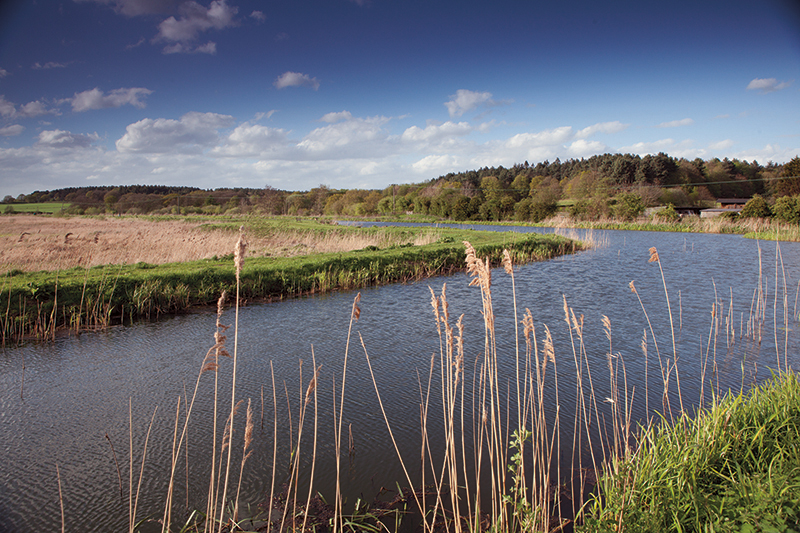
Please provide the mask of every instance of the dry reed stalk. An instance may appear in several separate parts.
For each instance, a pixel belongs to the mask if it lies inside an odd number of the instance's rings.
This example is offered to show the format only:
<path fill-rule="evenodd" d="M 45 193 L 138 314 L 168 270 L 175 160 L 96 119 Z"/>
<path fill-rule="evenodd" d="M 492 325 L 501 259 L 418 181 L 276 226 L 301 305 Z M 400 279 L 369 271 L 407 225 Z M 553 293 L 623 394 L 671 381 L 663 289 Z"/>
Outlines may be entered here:
<path fill-rule="evenodd" d="M 270 485 L 270 490 L 269 507 L 267 524 L 271 527 L 272 521 L 272 514 L 274 499 L 274 494 L 276 474 L 277 454 L 277 432 L 278 428 L 277 415 L 277 399 L 273 364 L 270 360 L 270 368 L 273 393 L 273 448 L 272 469 L 272 473 Z"/>
<path fill-rule="evenodd" d="M 334 377 L 334 414 L 336 470 L 336 479 L 333 532 L 336 533 L 343 529 L 343 521 L 342 517 L 343 509 L 343 501 L 341 493 L 341 481 L 340 477 L 341 469 L 341 437 L 343 413 L 345 387 L 346 383 L 348 357 L 353 323 L 359 319 L 361 310 L 358 305 L 361 298 L 360 291 L 354 298 L 351 310 L 344 356 L 342 378 L 340 390 L 338 421 L 336 411 L 336 386 Z"/>
<path fill-rule="evenodd" d="M 118 475 L 120 495 L 120 501 L 122 502 L 124 499 L 123 489 L 120 469 L 116 454 L 112 443 L 107 433 L 105 433 L 105 437 L 109 443 L 112 451 L 112 454 L 115 464 Z"/>
<path fill-rule="evenodd" d="M 142 455 L 142 459 L 139 477 L 135 499 L 133 506 L 132 514 L 130 518 L 130 533 L 134 533 L 136 513 L 137 515 L 138 504 L 146 459 L 148 443 L 153 423 L 158 407 L 156 406 L 153 413 L 148 429 L 145 440 Z M 133 464 L 132 456 L 133 452 L 131 447 L 131 464 Z M 131 434 L 132 436 L 132 429 Z"/>
<path fill-rule="evenodd" d="M 65 525 L 65 518 L 63 498 L 61 483 L 60 472 L 59 467 L 57 462 L 56 465 L 57 476 L 59 495 L 59 499 L 61 515 L 61 529 L 62 533 L 65 533 L 66 530 Z"/>
<path fill-rule="evenodd" d="M 252 443 L 253 423 L 253 416 L 250 399 L 248 399 L 248 404 L 246 414 L 246 424 L 244 437 L 243 454 L 240 467 L 239 481 L 238 482 L 236 496 L 234 503 L 233 519 L 234 523 L 238 522 L 238 509 L 240 493 L 245 463 L 252 453 L 250 449 Z"/>
<path fill-rule="evenodd" d="M 243 227 L 240 227 L 239 236 L 235 246 L 234 257 L 236 280 L 236 295 L 235 312 L 234 341 L 233 362 L 231 392 L 231 409 L 229 417 L 230 433 L 231 442 L 232 444 L 233 429 L 236 406 L 236 386 L 238 354 L 239 313 L 240 301 L 240 277 L 243 266 L 247 245 L 244 239 L 244 234 Z M 227 493 L 230 472 L 232 449 L 229 445 L 228 449 L 226 470 L 221 503 L 218 533 L 222 532 L 224 509 Z"/>
<path fill-rule="evenodd" d="M 300 531 L 306 531 L 306 527 L 311 500 L 313 492 L 314 476 L 315 472 L 317 448 L 318 426 L 318 401 L 317 388 L 318 376 L 320 367 L 317 367 L 314 351 L 312 345 L 312 363 L 314 370 L 314 374 L 310 382 L 306 395 L 306 405 L 310 399 L 310 394 L 313 390 L 314 402 L 314 415 L 312 461 L 307 499 L 304 508 L 304 516 L 302 525 Z M 350 445 L 352 451 L 352 425 L 350 425 Z"/>

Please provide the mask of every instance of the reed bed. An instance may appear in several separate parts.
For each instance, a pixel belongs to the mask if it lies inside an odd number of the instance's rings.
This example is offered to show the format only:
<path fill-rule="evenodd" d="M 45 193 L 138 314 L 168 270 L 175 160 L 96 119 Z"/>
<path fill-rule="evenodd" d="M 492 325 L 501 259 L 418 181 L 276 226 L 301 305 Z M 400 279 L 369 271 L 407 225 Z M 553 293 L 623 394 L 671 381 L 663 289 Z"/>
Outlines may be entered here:
<path fill-rule="evenodd" d="M 339 228 L 328 225 L 299 224 L 293 219 L 247 219 L 224 223 L 198 219 L 159 220 L 142 217 L 109 217 L 105 218 L 77 217 L 46 217 L 27 215 L 0 217 L 0 264 L 8 271 L 60 271 L 76 267 L 91 268 L 95 266 L 145 263 L 161 264 L 199 260 L 228 255 L 240 224 L 247 223 L 252 255 L 256 257 L 293 257 L 310 254 L 347 252 L 373 246 L 381 248 L 404 244 L 420 246 L 437 242 L 441 236 L 437 230 L 423 230 L 412 233 L 389 230 L 359 231 L 355 228 Z"/>

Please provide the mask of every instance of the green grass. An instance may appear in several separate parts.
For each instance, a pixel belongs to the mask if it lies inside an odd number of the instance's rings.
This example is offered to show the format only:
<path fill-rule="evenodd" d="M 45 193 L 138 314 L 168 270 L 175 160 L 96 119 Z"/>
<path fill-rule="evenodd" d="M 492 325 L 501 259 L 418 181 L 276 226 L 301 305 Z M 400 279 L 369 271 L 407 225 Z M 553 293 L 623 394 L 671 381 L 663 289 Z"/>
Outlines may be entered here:
<path fill-rule="evenodd" d="M 671 427 L 665 423 L 644 433 L 637 449 L 626 459 L 614 464 L 616 471 L 601 478 L 599 495 L 595 499 L 583 531 L 598 531 L 676 532 L 680 531 L 725 532 L 771 532 L 800 531 L 800 387 L 796 373 L 780 374 L 746 393 L 729 394 L 692 420 L 685 418 Z"/>
<path fill-rule="evenodd" d="M 62 211 L 71 205 L 65 202 L 52 202 L 50 203 L 37 203 L 3 204 L 0 210 L 0 212 L 3 212 L 10 207 L 16 213 L 44 213 L 53 214 Z"/>
<path fill-rule="evenodd" d="M 9 271 L 0 281 L 0 324 L 3 340 L 22 335 L 47 336 L 64 327 L 75 329 L 104 327 L 113 322 L 139 317 L 154 318 L 161 314 L 181 312 L 193 306 L 214 304 L 224 290 L 231 293 L 235 286 L 235 274 L 231 256 L 206 260 L 158 265 L 140 263 L 132 265 L 107 265 L 85 269 L 78 267 L 58 272 L 33 272 Z M 462 240 L 470 240 L 483 256 L 490 257 L 494 264 L 500 264 L 503 248 L 509 248 L 516 263 L 546 259 L 581 249 L 579 244 L 559 236 L 441 229 L 439 242 L 422 246 L 403 244 L 380 249 L 373 246 L 355 252 L 318 254 L 288 258 L 252 257 L 245 260 L 240 290 L 243 300 L 280 299 L 299 295 L 413 280 L 463 269 L 465 254 Z M 396 228 L 411 235 L 416 229 Z M 247 227 L 255 233 L 269 228 Z M 365 231 L 346 227 L 344 231 Z M 237 228 L 241 221 L 231 221 Z"/>

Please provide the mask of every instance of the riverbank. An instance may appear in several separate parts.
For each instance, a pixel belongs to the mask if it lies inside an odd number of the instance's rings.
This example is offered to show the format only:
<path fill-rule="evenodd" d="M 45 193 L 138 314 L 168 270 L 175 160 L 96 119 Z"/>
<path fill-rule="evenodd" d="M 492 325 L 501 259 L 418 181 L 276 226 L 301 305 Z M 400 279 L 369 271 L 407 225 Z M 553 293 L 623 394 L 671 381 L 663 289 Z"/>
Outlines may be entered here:
<path fill-rule="evenodd" d="M 253 242 L 241 279 L 240 294 L 243 301 L 270 300 L 412 280 L 463 270 L 465 254 L 462 241 L 471 240 L 482 255 L 499 265 L 503 249 L 508 248 L 517 263 L 546 259 L 580 250 L 582 245 L 561 236 L 484 232 L 437 228 L 391 228 L 367 229 L 338 227 L 308 220 L 243 218 L 207 221 L 199 231 L 214 233 L 214 239 L 231 242 L 225 249 L 231 250 L 241 224 L 246 239 Z M 7 271 L 0 286 L 0 299 L 6 309 L 0 315 L 3 343 L 13 338 L 54 336 L 58 330 L 82 331 L 139 318 L 153 319 L 164 313 L 179 313 L 196 306 L 213 305 L 224 291 L 231 292 L 235 287 L 236 279 L 230 253 L 190 261 L 155 264 L 144 261 L 105 263 L 87 268 L 79 265 L 50 271 L 28 272 L 17 269 Z M 46 240 L 38 246 L 57 255 L 61 248 L 68 248 L 82 236 L 74 233 L 48 244 Z M 140 233 L 115 246 L 148 249 L 147 234 Z M 281 242 L 291 243 L 283 247 L 286 256 L 276 256 L 273 249 L 264 244 L 279 231 Z M 329 250 L 346 241 L 347 245 L 331 251 L 315 252 L 324 241 Z M 185 237 L 174 245 L 184 245 Z M 178 222 L 169 220 L 170 227 Z"/>
<path fill-rule="evenodd" d="M 622 523 L 626 530 L 642 532 L 702 531 L 796 531 L 800 523 L 800 416 L 800 384 L 796 373 L 790 372 L 776 375 L 770 380 L 749 390 L 716 399 L 711 408 L 698 414 L 694 419 L 684 418 L 671 425 L 663 423 L 647 430 L 638 438 L 639 446 L 605 468 L 613 470 L 600 478 L 600 491 L 586 515 L 586 525 L 580 530 L 590 532 L 619 531 Z"/>
<path fill-rule="evenodd" d="M 537 223 L 513 221 L 458 221 L 433 217 L 429 215 L 408 215 L 385 217 L 370 217 L 369 220 L 388 222 L 409 222 L 431 224 L 443 223 L 452 224 L 470 224 L 529 227 L 640 231 L 725 234 L 737 234 L 752 239 L 777 241 L 800 242 L 800 226 L 768 219 L 753 218 L 737 219 L 722 216 L 710 218 L 703 218 L 696 216 L 688 216 L 672 221 L 657 217 L 643 218 L 633 221 L 620 221 L 613 219 L 600 219 L 592 221 L 580 220 L 561 214 Z"/>

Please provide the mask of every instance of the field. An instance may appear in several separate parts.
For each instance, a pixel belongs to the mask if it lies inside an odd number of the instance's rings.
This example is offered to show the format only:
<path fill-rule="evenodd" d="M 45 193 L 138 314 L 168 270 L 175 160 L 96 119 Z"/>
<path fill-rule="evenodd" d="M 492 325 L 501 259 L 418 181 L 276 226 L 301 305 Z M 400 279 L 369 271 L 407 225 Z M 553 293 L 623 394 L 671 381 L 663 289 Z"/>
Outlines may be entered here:
<path fill-rule="evenodd" d="M 40 270 L 55 271 L 79 267 L 89 268 L 101 265 L 146 263 L 159 264 L 200 260 L 229 254 L 238 237 L 238 229 L 241 224 L 247 224 L 250 255 L 260 257 L 290 257 L 314 253 L 347 252 L 372 246 L 383 247 L 410 242 L 416 245 L 430 244 L 440 238 L 437 231 L 419 231 L 410 239 L 407 232 L 385 231 L 360 231 L 356 228 L 339 227 L 292 219 L 228 219 L 182 218 L 164 219 L 129 217 L 45 217 L 30 215 L 0 216 L 0 264 L 4 270 L 36 271 Z"/>
<path fill-rule="evenodd" d="M 52 214 L 57 213 L 67 208 L 70 204 L 66 202 L 49 202 L 45 203 L 29 203 L 9 204 L 5 204 L 2 209 L 3 212 L 8 211 L 18 213 L 43 213 Z"/>

